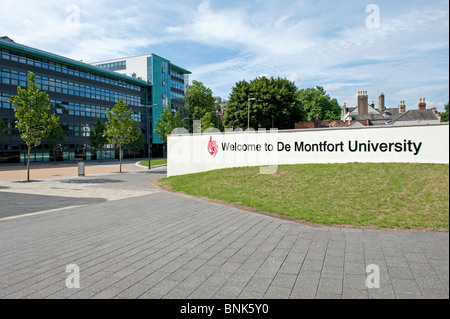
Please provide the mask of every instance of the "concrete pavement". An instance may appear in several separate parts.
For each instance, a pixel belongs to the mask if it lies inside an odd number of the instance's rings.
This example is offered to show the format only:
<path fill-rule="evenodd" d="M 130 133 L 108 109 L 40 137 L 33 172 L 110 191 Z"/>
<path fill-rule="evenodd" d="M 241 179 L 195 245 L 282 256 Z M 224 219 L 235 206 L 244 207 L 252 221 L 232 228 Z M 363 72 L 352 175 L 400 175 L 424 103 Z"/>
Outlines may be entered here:
<path fill-rule="evenodd" d="M 58 178 L 31 183 L 0 179 L 0 298 L 8 299 L 25 298 L 169 298 L 173 299 L 198 298 L 254 299 L 269 298 L 283 299 L 348 298 L 449 298 L 449 233 L 327 228 L 317 228 L 163 191 L 148 180 L 165 177 L 165 167 L 156 168 L 150 172 L 128 164 L 127 173 Z M 65 267 L 76 264 L 80 271 L 80 288 L 66 288 L 66 282 L 70 274 Z M 374 268 L 366 269 L 367 265 L 375 265 L 379 271 L 379 288 L 368 289 L 365 282 L 376 283 Z"/>
<path fill-rule="evenodd" d="M 77 163 L 59 163 L 55 164 L 47 162 L 48 163 L 32 163 L 30 170 L 30 180 L 34 181 L 39 180 L 66 177 L 73 177 L 78 176 L 78 168 Z M 93 162 L 85 162 L 85 175 L 89 175 L 113 173 L 119 172 L 119 165 L 117 164 L 117 160 L 113 161 Z M 22 180 L 26 180 L 27 173 L 26 171 L 26 167 L 22 165 L 4 165 L 0 165 L 0 179 L 13 180 L 19 181 Z M 129 170 L 130 165 L 129 164 L 122 167 L 124 172 Z M 130 163 L 130 161 L 126 159 L 125 163 Z"/>

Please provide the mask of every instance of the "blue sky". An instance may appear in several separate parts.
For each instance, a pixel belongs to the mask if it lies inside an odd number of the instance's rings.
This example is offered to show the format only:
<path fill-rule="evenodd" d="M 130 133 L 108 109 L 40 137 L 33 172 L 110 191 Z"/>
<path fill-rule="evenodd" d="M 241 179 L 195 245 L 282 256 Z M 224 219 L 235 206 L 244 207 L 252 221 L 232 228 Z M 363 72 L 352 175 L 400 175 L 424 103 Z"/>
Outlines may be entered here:
<path fill-rule="evenodd" d="M 397 107 L 401 100 L 406 100 L 407 109 L 416 109 L 420 98 L 425 97 L 429 107 L 436 107 L 441 111 L 449 99 L 449 4 L 447 0 L 380 1 L 374 0 L 309 1 L 293 0 L 274 1 L 262 0 L 241 1 L 189 0 L 143 1 L 135 0 L 125 1 L 0 0 L 0 35 L 7 35 L 19 43 L 87 62 L 153 53 L 160 55 L 193 72 L 191 80 L 200 80 L 217 95 L 227 99 L 236 81 L 249 80 L 262 75 L 287 78 L 295 82 L 298 88 L 321 86 L 342 105 L 355 106 L 358 91 L 368 91 L 369 99 L 376 102 L 381 92 L 385 93 L 387 107 Z M 371 10 L 366 11 L 369 5 L 375 5 L 379 10 L 378 16 Z M 377 22 L 374 17 L 379 17 L 379 25 L 371 24 Z"/>

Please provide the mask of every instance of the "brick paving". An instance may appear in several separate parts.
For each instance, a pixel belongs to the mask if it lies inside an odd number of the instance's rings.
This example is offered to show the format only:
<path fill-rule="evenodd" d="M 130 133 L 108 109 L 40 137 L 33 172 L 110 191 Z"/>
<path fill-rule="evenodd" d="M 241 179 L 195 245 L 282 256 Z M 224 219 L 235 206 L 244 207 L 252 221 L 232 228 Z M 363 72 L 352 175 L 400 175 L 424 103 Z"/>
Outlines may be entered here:
<path fill-rule="evenodd" d="M 27 184 L 17 180 L 0 179 L 0 299 L 30 298 L 57 298 L 184 299 L 229 299 L 242 298 L 246 299 L 397 298 L 449 298 L 449 232 L 426 232 L 325 228 L 317 228 L 163 191 L 148 181 L 165 176 L 165 167 L 155 168 L 150 172 L 127 164 L 127 173 L 55 178 Z M 75 263 L 80 269 L 80 288 L 66 288 L 66 267 Z M 380 288 L 367 289 L 366 282 L 368 265 L 378 265 L 380 272 Z"/>

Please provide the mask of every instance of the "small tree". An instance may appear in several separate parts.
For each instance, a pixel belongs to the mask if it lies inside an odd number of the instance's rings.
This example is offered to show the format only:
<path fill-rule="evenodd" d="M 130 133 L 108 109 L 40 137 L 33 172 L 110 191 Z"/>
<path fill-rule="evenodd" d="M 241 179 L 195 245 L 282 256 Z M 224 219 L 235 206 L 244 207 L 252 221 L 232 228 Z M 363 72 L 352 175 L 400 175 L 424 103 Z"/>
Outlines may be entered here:
<path fill-rule="evenodd" d="M 27 182 L 30 182 L 30 156 L 32 145 L 36 146 L 40 144 L 42 139 L 47 137 L 51 129 L 58 123 L 59 119 L 55 114 L 50 115 L 51 103 L 48 94 L 39 90 L 38 86 L 35 82 L 35 75 L 30 71 L 27 76 L 28 84 L 28 89 L 23 89 L 18 85 L 16 96 L 11 96 L 9 100 L 15 109 L 16 127 L 19 130 L 21 137 L 27 145 Z"/>
<path fill-rule="evenodd" d="M 216 115 L 212 112 L 208 112 L 202 117 L 201 122 L 201 129 L 202 133 L 207 129 L 216 127 L 217 125 L 218 120 Z"/>
<path fill-rule="evenodd" d="M 138 122 L 133 119 L 133 111 L 129 109 L 127 104 L 124 103 L 121 96 L 114 107 L 110 110 L 106 111 L 107 118 L 105 135 L 106 135 L 108 141 L 112 144 L 114 144 L 119 147 L 120 173 L 122 173 L 122 147 L 128 144 L 133 143 L 140 132 Z"/>
<path fill-rule="evenodd" d="M 105 134 L 106 127 L 103 122 L 99 119 L 98 119 L 95 126 L 93 128 L 90 133 L 90 139 L 91 147 L 95 149 L 95 150 L 103 148 L 107 142 L 107 138 Z M 97 160 L 99 159 L 98 157 Z"/>
<path fill-rule="evenodd" d="M 179 118 L 179 113 L 177 112 L 173 113 L 169 107 L 163 113 L 160 119 L 158 119 L 155 125 L 156 127 L 154 131 L 164 143 L 164 148 L 166 148 L 167 142 L 167 136 L 176 128 L 180 128 L 184 127 L 184 120 Z"/>
<path fill-rule="evenodd" d="M 442 112 L 441 115 L 441 122 L 449 122 L 449 104 L 448 102 L 446 106 L 445 104 L 445 112 Z"/>

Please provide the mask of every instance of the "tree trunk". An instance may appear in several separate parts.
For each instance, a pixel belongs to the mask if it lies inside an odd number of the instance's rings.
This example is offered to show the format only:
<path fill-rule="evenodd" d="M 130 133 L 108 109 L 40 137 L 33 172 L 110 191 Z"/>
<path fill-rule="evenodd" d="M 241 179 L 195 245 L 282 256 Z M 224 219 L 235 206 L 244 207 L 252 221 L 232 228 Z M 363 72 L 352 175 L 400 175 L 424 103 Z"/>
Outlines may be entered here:
<path fill-rule="evenodd" d="M 122 157 L 121 146 L 119 146 L 119 152 L 120 166 L 120 173 L 122 173 Z"/>
<path fill-rule="evenodd" d="M 31 144 L 32 143 L 28 144 L 28 148 L 27 163 L 27 182 L 30 182 L 30 158 L 31 148 Z"/>
<path fill-rule="evenodd" d="M 56 146 L 54 146 L 54 150 L 53 148 L 54 154 L 53 153 L 54 156 L 54 163 L 56 166 Z"/>

